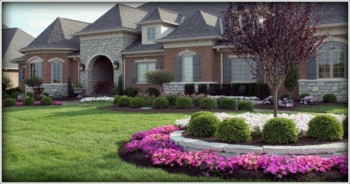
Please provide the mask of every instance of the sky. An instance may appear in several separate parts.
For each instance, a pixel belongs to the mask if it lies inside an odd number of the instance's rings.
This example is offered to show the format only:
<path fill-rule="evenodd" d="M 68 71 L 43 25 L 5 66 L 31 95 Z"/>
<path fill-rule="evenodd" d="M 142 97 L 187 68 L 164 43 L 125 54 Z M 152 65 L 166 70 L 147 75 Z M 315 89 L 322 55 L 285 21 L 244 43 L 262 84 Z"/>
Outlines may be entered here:
<path fill-rule="evenodd" d="M 86 22 L 91 23 L 101 16 L 105 13 L 116 4 L 116 2 L 98 3 L 90 3 L 84 2 L 76 3 L 60 2 L 62 3 L 36 2 L 29 3 L 27 2 L 3 2 L 2 5 L 2 23 L 11 28 L 15 27 L 20 28 L 31 35 L 36 37 L 46 28 L 58 17 L 67 18 Z M 135 7 L 139 6 L 141 3 L 129 2 L 124 4 Z"/>

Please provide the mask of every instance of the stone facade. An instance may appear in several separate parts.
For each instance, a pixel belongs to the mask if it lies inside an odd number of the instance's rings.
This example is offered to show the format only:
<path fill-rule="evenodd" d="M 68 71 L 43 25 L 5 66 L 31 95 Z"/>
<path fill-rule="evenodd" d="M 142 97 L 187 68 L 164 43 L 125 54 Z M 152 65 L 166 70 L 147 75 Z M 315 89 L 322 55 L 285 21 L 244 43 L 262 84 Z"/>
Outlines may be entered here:
<path fill-rule="evenodd" d="M 180 93 L 184 93 L 184 89 L 185 85 L 191 83 L 189 82 L 170 82 L 172 83 L 167 83 L 163 85 L 164 89 L 164 92 L 167 93 L 171 93 L 175 94 Z M 195 86 L 195 90 L 198 91 L 198 85 L 201 84 L 211 84 L 216 82 L 193 82 L 190 84 L 194 84 Z"/>
<path fill-rule="evenodd" d="M 57 94 L 66 95 L 68 92 L 68 88 L 67 84 L 42 84 L 42 87 L 44 87 L 44 89 L 43 93 L 47 93 L 51 96 L 55 95 L 53 94 Z M 30 87 L 26 85 L 25 87 L 25 91 L 26 93 L 29 92 L 33 92 L 33 91 L 32 87 Z"/>
<path fill-rule="evenodd" d="M 320 101 L 322 101 L 323 95 L 328 93 L 332 93 L 333 94 L 337 97 L 337 101 L 340 102 L 347 102 L 348 100 L 348 80 L 344 79 L 328 79 L 320 80 L 322 79 L 319 79 L 315 80 L 299 80 L 299 94 L 306 93 L 307 93 L 315 97 Z"/>
<path fill-rule="evenodd" d="M 85 66 L 85 71 L 80 73 L 80 81 L 83 85 L 86 90 L 86 95 L 91 95 L 93 91 L 92 76 L 93 62 L 100 56 L 106 56 L 111 62 L 118 61 L 119 63 L 119 69 L 114 71 L 114 75 L 113 79 L 114 84 L 117 85 L 119 75 L 122 75 L 123 69 L 123 65 L 122 58 L 120 52 L 125 48 L 131 44 L 136 38 L 136 36 L 132 34 L 120 33 L 105 33 L 107 34 L 92 35 L 84 36 L 80 36 L 80 57 L 81 61 Z"/>

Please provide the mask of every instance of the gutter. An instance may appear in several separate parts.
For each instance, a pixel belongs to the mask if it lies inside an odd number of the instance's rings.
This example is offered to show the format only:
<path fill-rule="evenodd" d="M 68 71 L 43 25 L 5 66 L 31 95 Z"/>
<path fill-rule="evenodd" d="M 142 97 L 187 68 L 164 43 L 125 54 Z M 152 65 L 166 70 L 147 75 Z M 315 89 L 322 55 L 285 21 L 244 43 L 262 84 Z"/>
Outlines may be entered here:
<path fill-rule="evenodd" d="M 69 48 L 31 48 L 25 49 L 27 48 L 23 48 L 18 51 L 23 52 L 38 51 L 79 51 L 79 49 Z"/>
<path fill-rule="evenodd" d="M 156 50 L 142 51 L 135 51 L 125 52 L 121 52 L 122 55 L 126 55 L 139 54 L 147 54 L 160 53 L 164 52 L 164 49 L 158 49 L 160 50 Z"/>
<path fill-rule="evenodd" d="M 204 37 L 188 38 L 182 38 L 168 39 L 164 39 L 154 41 L 157 43 L 165 43 L 172 42 L 187 41 L 203 40 L 208 39 L 222 39 L 222 36 L 204 36 Z"/>
<path fill-rule="evenodd" d="M 85 35 L 98 34 L 106 33 L 121 32 L 139 33 L 141 32 L 139 32 L 131 29 L 125 28 L 118 28 L 116 29 L 103 30 L 97 31 L 81 32 L 75 33 L 71 35 L 74 36 L 81 36 Z"/>

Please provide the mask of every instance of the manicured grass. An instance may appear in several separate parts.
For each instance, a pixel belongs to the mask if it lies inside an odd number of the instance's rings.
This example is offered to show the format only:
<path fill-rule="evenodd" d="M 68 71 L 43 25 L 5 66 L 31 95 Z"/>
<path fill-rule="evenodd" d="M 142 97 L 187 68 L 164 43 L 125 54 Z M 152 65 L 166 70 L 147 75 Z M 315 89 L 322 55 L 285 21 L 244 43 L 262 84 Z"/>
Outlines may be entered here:
<path fill-rule="evenodd" d="M 223 180 L 219 178 L 193 177 L 182 174 L 170 174 L 160 169 L 139 167 L 122 161 L 117 154 L 117 149 L 124 142 L 130 139 L 131 135 L 136 132 L 152 128 L 156 126 L 168 124 L 173 124 L 175 119 L 184 118 L 185 114 L 159 114 L 137 113 L 139 114 L 115 112 L 107 110 L 97 109 L 97 107 L 108 104 L 99 102 L 81 105 L 74 105 L 54 107 L 13 107 L 4 109 L 3 117 L 3 181 L 93 181 L 93 182 L 104 181 L 200 181 L 204 182 L 209 181 L 265 181 L 263 180 Z"/>
<path fill-rule="evenodd" d="M 348 107 L 344 105 L 345 106 L 333 105 L 326 106 L 322 106 L 314 105 L 316 106 L 306 107 L 301 107 L 296 109 L 295 111 L 305 112 L 318 113 L 327 113 L 344 114 L 348 114 Z"/>

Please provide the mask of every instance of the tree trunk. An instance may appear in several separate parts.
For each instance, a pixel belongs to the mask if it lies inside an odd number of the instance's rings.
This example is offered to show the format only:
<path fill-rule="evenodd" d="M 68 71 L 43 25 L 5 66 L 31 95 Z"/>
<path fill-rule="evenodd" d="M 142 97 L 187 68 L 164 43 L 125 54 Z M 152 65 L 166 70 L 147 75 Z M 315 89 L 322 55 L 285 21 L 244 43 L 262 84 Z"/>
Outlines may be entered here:
<path fill-rule="evenodd" d="M 274 117 L 277 117 L 278 103 L 277 89 L 273 89 L 272 91 L 273 101 L 273 105 Z"/>

